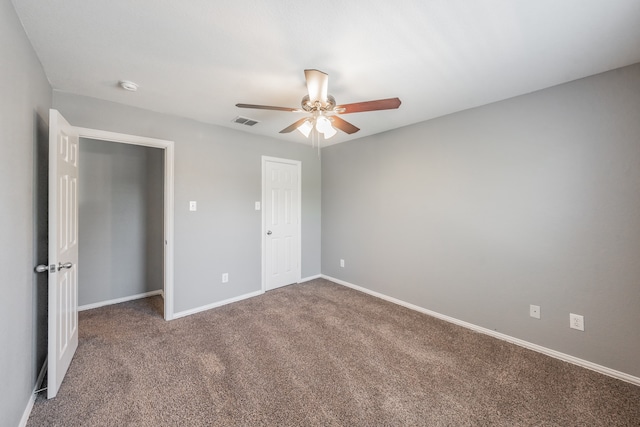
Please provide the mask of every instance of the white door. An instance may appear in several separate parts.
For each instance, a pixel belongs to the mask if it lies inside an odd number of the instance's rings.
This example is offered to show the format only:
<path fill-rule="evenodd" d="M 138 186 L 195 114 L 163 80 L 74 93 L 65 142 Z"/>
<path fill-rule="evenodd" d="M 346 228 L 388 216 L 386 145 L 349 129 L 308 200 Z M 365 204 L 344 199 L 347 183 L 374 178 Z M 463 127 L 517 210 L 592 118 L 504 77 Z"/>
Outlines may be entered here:
<path fill-rule="evenodd" d="M 300 195 L 301 189 L 300 174 L 301 162 L 276 159 L 263 158 L 263 171 L 265 251 L 264 255 L 265 269 L 265 289 L 270 290 L 300 281 Z"/>
<path fill-rule="evenodd" d="M 47 398 L 55 397 L 63 380 L 78 345 L 78 318 L 77 299 L 78 283 L 78 172 L 79 138 L 73 127 L 55 110 L 50 110 L 49 163 L 49 253 L 48 306 L 48 371 Z"/>

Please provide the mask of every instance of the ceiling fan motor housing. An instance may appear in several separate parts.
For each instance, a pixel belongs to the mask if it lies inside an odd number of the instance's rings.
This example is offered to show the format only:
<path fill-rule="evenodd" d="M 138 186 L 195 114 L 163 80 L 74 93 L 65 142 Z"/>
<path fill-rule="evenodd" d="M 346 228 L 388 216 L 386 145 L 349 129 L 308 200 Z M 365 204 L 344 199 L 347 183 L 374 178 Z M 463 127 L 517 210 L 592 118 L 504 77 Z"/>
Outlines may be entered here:
<path fill-rule="evenodd" d="M 327 112 L 325 111 L 333 111 L 336 105 L 336 101 L 332 95 L 327 95 L 327 98 L 324 102 L 319 100 L 311 102 L 309 95 L 305 95 L 301 102 L 302 109 L 308 112 L 319 111 Z"/>

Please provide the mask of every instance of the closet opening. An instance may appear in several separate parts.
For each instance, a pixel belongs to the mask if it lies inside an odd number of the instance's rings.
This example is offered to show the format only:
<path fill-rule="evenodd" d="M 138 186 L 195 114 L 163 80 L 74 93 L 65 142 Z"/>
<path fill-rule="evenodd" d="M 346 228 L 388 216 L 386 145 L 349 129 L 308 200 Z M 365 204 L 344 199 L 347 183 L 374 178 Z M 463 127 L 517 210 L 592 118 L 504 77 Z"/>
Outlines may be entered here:
<path fill-rule="evenodd" d="M 79 133 L 78 244 L 78 310 L 80 311 L 142 298 L 151 297 L 153 310 L 167 321 L 173 317 L 173 142 L 155 139 L 82 128 L 77 128 Z"/>

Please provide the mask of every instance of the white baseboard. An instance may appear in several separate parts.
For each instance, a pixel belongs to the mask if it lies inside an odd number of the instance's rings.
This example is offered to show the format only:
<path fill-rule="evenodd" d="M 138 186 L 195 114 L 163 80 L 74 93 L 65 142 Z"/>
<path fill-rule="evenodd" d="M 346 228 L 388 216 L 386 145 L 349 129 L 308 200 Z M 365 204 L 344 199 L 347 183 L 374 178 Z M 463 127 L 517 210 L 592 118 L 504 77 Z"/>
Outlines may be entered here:
<path fill-rule="evenodd" d="M 48 360 L 46 357 L 43 365 L 41 368 L 29 400 L 25 409 L 22 417 L 19 424 L 19 427 L 26 427 L 29 418 L 37 397 L 36 391 L 40 389 L 46 373 L 47 372 Z"/>
<path fill-rule="evenodd" d="M 35 402 L 36 399 L 35 388 L 34 391 L 31 395 L 19 424 L 18 426 L 21 427 L 26 427 L 28 420 Z"/>
<path fill-rule="evenodd" d="M 640 386 L 640 378 L 623 372 L 619 371 L 585 360 L 520 339 L 482 327 L 448 316 L 409 303 L 333 277 L 325 275 L 321 275 L 322 278 L 396 304 L 443 320 L 517 345 L 552 357 L 563 361 L 589 369 L 608 376 Z"/>
<path fill-rule="evenodd" d="M 222 306 L 235 302 L 250 298 L 264 294 L 264 291 L 261 290 L 245 294 L 225 300 L 192 309 L 187 310 L 176 313 L 174 313 L 173 319 L 175 319 L 195 314 L 200 312 L 205 311 Z"/>
<path fill-rule="evenodd" d="M 302 283 L 317 279 L 322 277 L 321 273 L 316 275 L 310 276 L 303 278 L 300 279 L 298 283 Z"/>
<path fill-rule="evenodd" d="M 138 299 L 146 298 L 152 296 L 161 295 L 164 299 L 163 290 L 157 290 L 125 297 L 84 305 L 78 307 L 78 311 L 82 311 L 101 307 L 109 305 L 121 303 Z"/>
<path fill-rule="evenodd" d="M 235 297 L 203 306 L 191 309 L 176 313 L 174 313 L 173 319 L 175 319 L 187 316 L 215 308 L 235 302 L 250 298 L 264 294 L 264 291 L 260 290 Z M 305 277 L 300 279 L 298 283 L 302 283 L 323 277 L 321 274 L 317 274 L 317 275 Z"/>

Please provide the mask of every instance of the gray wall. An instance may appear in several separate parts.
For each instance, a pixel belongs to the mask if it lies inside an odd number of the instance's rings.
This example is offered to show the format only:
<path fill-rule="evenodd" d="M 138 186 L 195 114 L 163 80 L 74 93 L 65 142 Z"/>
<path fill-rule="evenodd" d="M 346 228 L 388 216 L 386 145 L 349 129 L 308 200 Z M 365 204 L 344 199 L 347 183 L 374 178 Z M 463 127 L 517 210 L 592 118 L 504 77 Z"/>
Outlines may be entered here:
<path fill-rule="evenodd" d="M 0 1 L 0 90 L 0 202 L 0 258 L 4 267 L 2 276 L 0 308 L 0 426 L 14 426 L 18 424 L 30 398 L 37 375 L 46 354 L 46 337 L 37 326 L 37 319 L 47 315 L 37 310 L 43 307 L 42 299 L 46 300 L 46 289 L 39 288 L 37 275 L 33 271 L 35 264 L 47 261 L 37 257 L 46 243 L 38 240 L 39 235 L 36 231 L 39 221 L 37 198 L 41 191 L 37 179 L 38 155 L 46 141 L 47 136 L 48 110 L 51 104 L 51 88 L 9 0 Z"/>
<path fill-rule="evenodd" d="M 322 273 L 405 301 L 468 322 L 640 377 L 640 150 L 640 63 L 530 94 L 324 149 L 322 164 Z M 569 329 L 569 312 L 585 315 L 585 333 Z M 541 305 L 542 320 L 529 318 L 529 304 Z M 339 258 L 346 259 L 345 268 L 339 268 Z"/>
<path fill-rule="evenodd" d="M 72 125 L 175 141 L 175 311 L 180 312 L 256 291 L 261 290 L 261 212 L 254 210 L 254 202 L 261 200 L 261 155 L 302 160 L 302 277 L 320 274 L 320 161 L 316 151 L 305 145 L 256 136 L 238 131 L 86 97 L 54 91 L 54 108 L 58 109 Z M 198 209 L 195 213 L 188 210 L 190 200 L 198 201 Z M 221 284 L 221 273 L 229 273 L 229 283 Z"/>
<path fill-rule="evenodd" d="M 154 148 L 80 138 L 80 145 L 79 244 L 79 305 L 91 304 L 163 289 L 163 163 L 164 150 Z"/>

